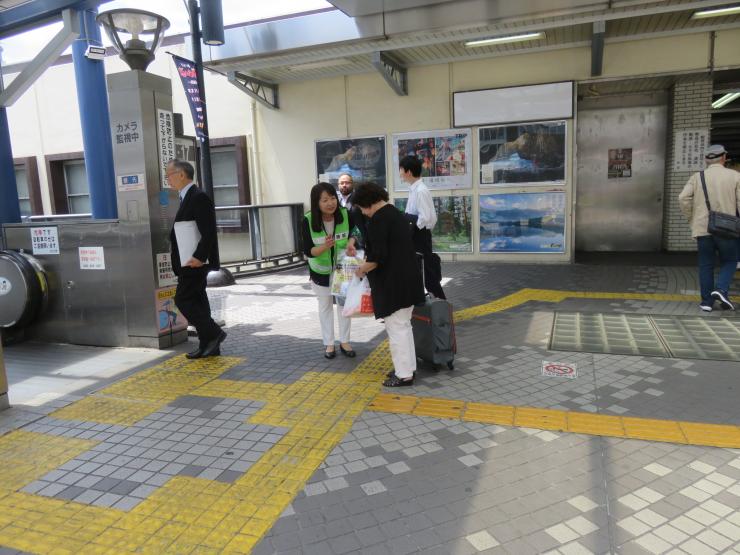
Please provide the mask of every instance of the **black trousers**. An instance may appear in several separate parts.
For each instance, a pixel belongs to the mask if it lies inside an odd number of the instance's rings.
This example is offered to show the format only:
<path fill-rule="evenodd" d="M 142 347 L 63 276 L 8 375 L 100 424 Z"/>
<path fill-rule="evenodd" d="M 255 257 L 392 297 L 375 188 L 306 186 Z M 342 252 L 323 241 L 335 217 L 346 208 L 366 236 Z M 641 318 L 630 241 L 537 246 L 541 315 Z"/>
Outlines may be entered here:
<path fill-rule="evenodd" d="M 209 302 L 206 291 L 208 268 L 186 268 L 181 269 L 175 296 L 175 304 L 190 323 L 196 328 L 201 347 L 221 334 L 221 329 L 212 318 Z"/>
<path fill-rule="evenodd" d="M 415 250 L 422 254 L 424 263 L 424 281 L 426 290 L 438 298 L 443 299 L 447 299 L 441 286 L 442 273 L 441 272 L 441 261 L 439 256 L 432 251 L 432 238 L 431 231 L 427 229 L 419 229 L 415 227 L 413 235 L 413 239 Z"/>

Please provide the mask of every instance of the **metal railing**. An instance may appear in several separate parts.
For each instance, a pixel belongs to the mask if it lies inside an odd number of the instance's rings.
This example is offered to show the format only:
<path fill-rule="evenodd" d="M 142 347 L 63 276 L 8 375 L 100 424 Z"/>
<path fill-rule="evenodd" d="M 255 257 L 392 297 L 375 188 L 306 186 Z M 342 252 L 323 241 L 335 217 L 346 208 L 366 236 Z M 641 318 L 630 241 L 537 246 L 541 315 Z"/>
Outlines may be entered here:
<path fill-rule="evenodd" d="M 301 244 L 301 234 L 300 227 L 303 216 L 304 206 L 300 203 L 286 203 L 284 204 L 221 206 L 216 208 L 218 240 L 221 265 L 229 270 L 235 275 L 245 275 L 304 263 Z M 53 214 L 49 215 L 35 215 L 24 218 L 26 222 L 46 222 L 80 220 L 90 221 L 92 214 Z"/>
<path fill-rule="evenodd" d="M 221 206 L 216 208 L 219 250 L 221 265 L 236 275 L 242 275 L 295 265 L 304 263 L 301 245 L 301 233 L 300 228 L 304 208 L 302 203 L 285 203 L 287 204 Z"/>
<path fill-rule="evenodd" d="M 57 221 L 80 220 L 92 219 L 92 213 L 82 213 L 80 214 L 60 214 L 38 215 L 33 215 L 22 218 L 22 221 L 36 222 L 37 221 Z"/>

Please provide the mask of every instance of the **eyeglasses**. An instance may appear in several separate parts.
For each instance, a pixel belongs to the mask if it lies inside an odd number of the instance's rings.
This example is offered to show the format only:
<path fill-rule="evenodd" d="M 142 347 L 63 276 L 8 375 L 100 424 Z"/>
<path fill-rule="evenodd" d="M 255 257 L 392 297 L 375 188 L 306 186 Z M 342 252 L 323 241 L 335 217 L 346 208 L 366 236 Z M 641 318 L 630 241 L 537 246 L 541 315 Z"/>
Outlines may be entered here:
<path fill-rule="evenodd" d="M 174 174 L 179 173 L 180 173 L 180 170 L 174 170 L 176 171 L 166 172 L 165 176 L 168 177 L 169 177 Z"/>

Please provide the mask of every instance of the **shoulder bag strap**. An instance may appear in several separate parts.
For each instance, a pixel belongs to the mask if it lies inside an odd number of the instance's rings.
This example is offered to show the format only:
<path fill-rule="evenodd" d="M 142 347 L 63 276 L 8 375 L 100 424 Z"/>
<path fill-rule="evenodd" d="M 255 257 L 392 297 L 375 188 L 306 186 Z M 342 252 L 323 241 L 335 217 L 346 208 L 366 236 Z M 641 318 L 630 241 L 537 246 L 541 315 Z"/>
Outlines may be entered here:
<path fill-rule="evenodd" d="M 711 212 L 711 208 L 709 200 L 708 195 L 705 179 L 704 171 L 700 171 L 700 177 L 704 194 L 705 198 L 705 200 L 708 212 Z"/>

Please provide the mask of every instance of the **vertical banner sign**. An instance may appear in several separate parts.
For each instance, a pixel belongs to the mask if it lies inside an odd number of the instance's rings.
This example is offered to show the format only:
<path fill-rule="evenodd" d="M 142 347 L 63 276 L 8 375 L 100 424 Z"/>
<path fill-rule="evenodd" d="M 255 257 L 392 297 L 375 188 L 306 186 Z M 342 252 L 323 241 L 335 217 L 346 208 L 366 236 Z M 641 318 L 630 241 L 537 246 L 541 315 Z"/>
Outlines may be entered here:
<path fill-rule="evenodd" d="M 161 181 L 163 189 L 169 188 L 166 175 L 168 162 L 175 157 L 174 129 L 173 126 L 173 115 L 171 111 L 157 109 L 157 130 L 159 145 L 160 163 Z"/>
<path fill-rule="evenodd" d="M 182 83 L 191 112 L 196 134 L 200 142 L 203 142 L 206 137 L 204 131 L 203 101 L 200 92 L 197 79 L 196 64 L 192 61 L 173 55 L 173 59 Z"/>

